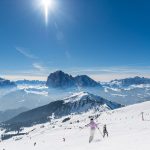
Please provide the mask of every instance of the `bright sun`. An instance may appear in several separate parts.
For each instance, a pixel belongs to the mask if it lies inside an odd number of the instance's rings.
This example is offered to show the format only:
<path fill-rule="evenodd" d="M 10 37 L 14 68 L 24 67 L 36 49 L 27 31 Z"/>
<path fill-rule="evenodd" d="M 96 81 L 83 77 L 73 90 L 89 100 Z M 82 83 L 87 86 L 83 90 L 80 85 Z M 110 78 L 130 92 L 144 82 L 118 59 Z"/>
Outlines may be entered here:
<path fill-rule="evenodd" d="M 45 23 L 48 24 L 48 19 L 49 11 L 53 11 L 53 10 L 55 6 L 54 0 L 41 0 L 41 6 L 44 10 L 45 19 Z"/>

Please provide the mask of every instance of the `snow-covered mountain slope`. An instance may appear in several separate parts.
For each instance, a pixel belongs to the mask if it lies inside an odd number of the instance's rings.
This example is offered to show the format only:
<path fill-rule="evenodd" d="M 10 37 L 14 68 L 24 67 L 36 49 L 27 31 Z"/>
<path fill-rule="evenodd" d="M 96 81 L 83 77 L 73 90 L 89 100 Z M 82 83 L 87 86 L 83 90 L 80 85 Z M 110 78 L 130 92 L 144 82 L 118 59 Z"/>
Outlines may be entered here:
<path fill-rule="evenodd" d="M 7 89 L 0 90 L 0 101 L 1 105 L 0 106 L 0 110 L 15 109 L 21 107 L 26 107 L 32 109 L 39 106 L 43 105 L 56 100 L 61 99 L 68 97 L 72 94 L 78 92 L 89 92 L 96 95 L 104 97 L 104 98 L 114 102 L 120 103 L 124 105 L 128 105 L 133 104 L 140 102 L 147 101 L 150 99 L 150 85 L 146 84 L 137 85 L 133 85 L 126 88 L 123 88 L 113 87 L 103 84 L 103 88 L 96 87 L 90 88 L 80 88 L 76 89 L 72 88 L 63 90 L 59 89 L 48 88 L 44 85 L 28 85 L 22 84 L 24 85 L 19 85 L 17 88 L 9 90 L 10 89 L 6 90 Z"/>
<path fill-rule="evenodd" d="M 102 86 L 92 86 L 96 82 L 90 82 L 90 80 L 84 80 L 87 78 L 84 76 L 79 76 L 77 79 L 82 86 L 78 86 L 72 87 L 66 89 L 62 88 L 61 89 L 55 88 L 49 88 L 44 84 L 47 82 L 34 80 L 32 81 L 24 80 L 20 81 L 16 81 L 17 87 L 5 88 L 0 88 L 0 111 L 2 111 L 10 109 L 16 109 L 20 107 L 26 107 L 30 109 L 32 109 L 49 103 L 50 102 L 70 96 L 72 93 L 81 92 L 88 92 L 97 95 L 114 102 L 120 103 L 124 105 L 128 105 L 137 103 L 145 101 L 148 101 L 150 98 L 150 88 L 149 79 L 145 78 L 142 78 L 138 77 L 112 81 L 107 83 L 103 83 L 99 84 Z M 86 85 L 92 85 L 90 86 L 84 86 Z M 60 77 L 59 75 L 56 79 Z M 86 81 L 87 82 L 82 82 L 82 81 Z M 63 80 L 64 84 L 65 80 Z"/>
<path fill-rule="evenodd" d="M 30 126 L 34 124 L 38 124 L 46 122 L 49 120 L 49 116 L 55 115 L 55 118 L 59 118 L 72 114 L 78 114 L 89 111 L 90 110 L 101 112 L 118 108 L 122 107 L 121 106 L 120 104 L 109 101 L 99 96 L 94 95 L 89 93 L 84 92 L 80 92 L 73 95 L 62 100 L 55 101 L 48 104 L 31 110 L 23 113 L 5 122 L 3 126 L 9 130 L 15 130 L 21 127 L 25 127 Z"/>
<path fill-rule="evenodd" d="M 99 112 L 95 113 L 95 111 L 90 111 L 82 114 L 72 115 L 58 119 L 52 119 L 51 122 L 39 125 L 34 126 L 29 128 L 25 128 L 20 132 L 28 134 L 14 137 L 8 140 L 2 141 L 0 144 L 0 149 L 13 150 L 24 150 L 28 149 L 30 150 L 34 149 L 39 150 L 50 150 L 48 149 L 57 150 L 92 150 L 90 149 L 99 150 L 99 149 L 106 150 L 149 150 L 150 144 L 149 140 L 150 138 L 150 102 L 145 102 L 143 103 L 137 104 L 119 109 L 103 112 Z M 109 137 L 104 139 L 98 130 L 96 131 L 94 139 L 92 143 L 88 144 L 89 132 L 89 128 L 85 127 L 86 124 L 89 123 L 89 116 L 96 117 L 95 122 L 99 123 L 99 127 L 102 133 L 102 124 L 107 124 L 107 128 L 109 133 Z M 141 112 L 144 112 L 144 121 L 142 121 L 141 116 Z M 62 139 L 65 138 L 65 141 Z M 4 131 L 0 131 L 1 133 Z"/>

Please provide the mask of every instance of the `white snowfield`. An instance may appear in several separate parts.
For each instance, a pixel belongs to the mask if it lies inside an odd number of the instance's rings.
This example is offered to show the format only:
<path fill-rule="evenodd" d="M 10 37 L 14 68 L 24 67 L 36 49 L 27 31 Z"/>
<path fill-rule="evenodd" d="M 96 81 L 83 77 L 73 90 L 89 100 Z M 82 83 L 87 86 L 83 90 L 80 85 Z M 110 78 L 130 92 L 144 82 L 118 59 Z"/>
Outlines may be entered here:
<path fill-rule="evenodd" d="M 0 142 L 0 150 L 48 150 L 150 150 L 150 101 L 142 103 L 115 110 L 111 111 L 104 112 L 95 120 L 98 124 L 102 133 L 102 124 L 107 124 L 108 131 L 110 136 L 103 139 L 103 138 L 99 131 L 96 131 L 94 140 L 90 144 L 88 143 L 89 133 L 89 128 L 83 126 L 89 123 L 89 116 L 93 116 L 100 113 L 94 113 L 94 111 L 90 111 L 90 112 L 79 115 L 74 115 L 65 117 L 57 120 L 55 119 L 50 123 L 39 125 L 34 126 L 30 128 L 25 128 L 23 132 L 29 132 L 29 134 L 23 136 L 17 137 L 4 141 Z M 70 120 L 62 123 L 63 118 L 64 119 L 68 117 L 72 118 Z M 142 121 L 142 117 L 141 112 L 144 112 L 144 121 Z"/>

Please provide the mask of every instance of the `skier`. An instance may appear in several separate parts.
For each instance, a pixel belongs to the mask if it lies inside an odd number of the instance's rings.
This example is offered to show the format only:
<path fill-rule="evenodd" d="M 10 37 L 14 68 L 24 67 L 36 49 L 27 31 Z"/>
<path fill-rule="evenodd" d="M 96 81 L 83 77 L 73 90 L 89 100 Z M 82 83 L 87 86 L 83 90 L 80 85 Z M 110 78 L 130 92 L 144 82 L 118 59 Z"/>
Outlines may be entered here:
<path fill-rule="evenodd" d="M 144 121 L 144 112 L 141 112 L 142 117 L 142 121 Z"/>
<path fill-rule="evenodd" d="M 67 141 L 65 140 L 67 139 L 63 138 L 63 142 Z"/>
<path fill-rule="evenodd" d="M 89 127 L 90 127 L 90 132 L 89 143 L 91 143 L 94 137 L 96 127 L 97 128 L 99 129 L 97 125 L 94 121 L 93 118 L 91 118 L 90 123 L 84 126 Z"/>
<path fill-rule="evenodd" d="M 108 138 L 108 133 L 106 125 L 106 123 L 103 127 L 103 138 L 104 138 L 106 134 Z"/>

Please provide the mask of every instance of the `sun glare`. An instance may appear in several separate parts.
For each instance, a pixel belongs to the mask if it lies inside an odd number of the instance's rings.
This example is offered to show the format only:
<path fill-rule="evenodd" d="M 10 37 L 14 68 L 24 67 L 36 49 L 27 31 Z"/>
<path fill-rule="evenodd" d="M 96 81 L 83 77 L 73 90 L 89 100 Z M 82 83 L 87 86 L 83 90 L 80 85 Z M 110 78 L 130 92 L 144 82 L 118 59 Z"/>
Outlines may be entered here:
<path fill-rule="evenodd" d="M 45 17 L 45 23 L 48 24 L 48 22 L 49 12 L 54 10 L 55 5 L 54 0 L 41 0 L 41 7 L 43 8 Z"/>

